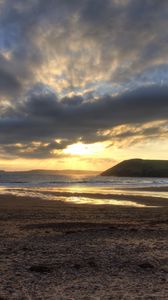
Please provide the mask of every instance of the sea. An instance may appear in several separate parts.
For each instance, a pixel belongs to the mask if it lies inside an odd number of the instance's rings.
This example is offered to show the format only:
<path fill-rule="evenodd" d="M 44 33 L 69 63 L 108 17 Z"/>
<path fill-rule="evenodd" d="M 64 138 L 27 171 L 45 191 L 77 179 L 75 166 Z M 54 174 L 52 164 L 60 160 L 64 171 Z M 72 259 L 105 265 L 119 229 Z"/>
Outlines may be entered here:
<path fill-rule="evenodd" d="M 0 171 L 0 194 L 10 194 L 22 197 L 33 197 L 48 200 L 72 202 L 80 204 L 111 204 L 116 205 L 143 206 L 133 201 L 129 201 L 128 196 L 132 196 L 159 197 L 168 199 L 168 178 L 151 178 L 107 177 L 101 176 L 93 172 L 79 172 L 71 171 L 73 172 L 42 171 L 19 172 L 8 172 Z"/>

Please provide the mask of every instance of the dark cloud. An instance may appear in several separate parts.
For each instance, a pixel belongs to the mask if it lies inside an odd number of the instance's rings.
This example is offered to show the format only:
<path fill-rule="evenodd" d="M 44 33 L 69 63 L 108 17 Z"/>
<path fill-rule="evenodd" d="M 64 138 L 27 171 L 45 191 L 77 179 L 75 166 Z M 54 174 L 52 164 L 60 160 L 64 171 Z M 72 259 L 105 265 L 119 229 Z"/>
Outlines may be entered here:
<path fill-rule="evenodd" d="M 147 141 L 147 143 L 153 141 L 159 140 L 160 141 L 165 141 L 167 140 L 168 132 L 168 122 L 166 121 L 158 121 L 149 123 L 141 124 L 130 124 L 132 125 L 114 127 L 106 136 L 107 140 L 111 140 L 111 144 L 108 146 L 110 147 L 115 145 L 119 148 L 123 148 L 134 145 L 143 143 L 143 146 Z"/>
<path fill-rule="evenodd" d="M 72 105 L 72 97 L 68 105 L 68 99 L 66 99 L 66 103 L 59 101 L 56 96 L 52 94 L 36 95 L 29 97 L 23 102 L 16 105 L 15 109 L 10 116 L 6 110 L 7 117 L 3 116 L 0 120 L 0 125 L 1 129 L 0 136 L 1 145 L 12 145 L 18 143 L 29 145 L 28 144 L 41 141 L 42 144 L 35 148 L 34 154 L 41 153 L 49 156 L 51 150 L 65 148 L 67 145 L 80 140 L 86 143 L 96 142 L 109 139 L 110 137 L 98 134 L 98 132 L 121 125 L 138 124 L 144 124 L 148 122 L 159 120 L 167 120 L 168 116 L 168 86 L 149 86 L 151 87 L 141 88 L 137 90 L 113 97 L 109 96 L 87 102 L 82 102 L 78 105 Z M 152 129 L 146 129 L 148 136 L 152 135 Z M 33 152 L 22 154 L 28 156 L 33 156 Z M 61 144 L 52 141 L 58 139 L 62 140 Z M 42 145 L 47 142 L 47 146 Z M 20 157 L 23 152 L 19 152 Z M 120 138 L 123 138 L 122 133 Z"/>
<path fill-rule="evenodd" d="M 81 105 L 84 100 L 82 96 L 75 96 L 73 97 L 67 97 L 63 98 L 61 102 L 64 104 L 69 105 L 67 106 L 72 106 Z"/>
<path fill-rule="evenodd" d="M 21 87 L 21 85 L 19 81 L 13 74 L 11 74 L 4 70 L 0 69 L 0 87 L 1 95 L 11 95 L 12 92 L 14 95 L 20 91 Z"/>
<path fill-rule="evenodd" d="M 3 147 L 0 147 L 0 150 L 1 156 L 9 158 L 11 157 L 14 158 L 20 157 L 25 158 L 36 158 L 40 159 L 51 158 L 58 158 L 65 157 L 65 153 L 64 155 L 59 151 L 64 149 L 69 143 L 69 141 L 63 141 L 59 143 L 55 141 L 49 141 L 47 144 L 47 140 L 45 143 L 39 142 L 31 142 L 24 144 L 11 144 L 3 145 Z"/>

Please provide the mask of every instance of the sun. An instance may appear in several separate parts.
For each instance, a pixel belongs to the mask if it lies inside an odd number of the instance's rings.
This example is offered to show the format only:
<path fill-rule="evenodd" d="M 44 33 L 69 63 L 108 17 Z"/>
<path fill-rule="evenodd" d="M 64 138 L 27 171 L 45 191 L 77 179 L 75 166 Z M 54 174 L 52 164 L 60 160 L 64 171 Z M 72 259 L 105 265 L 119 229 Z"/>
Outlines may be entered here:
<path fill-rule="evenodd" d="M 95 153 L 95 149 L 93 149 L 92 145 L 86 145 L 80 142 L 78 142 L 78 143 L 70 145 L 64 150 L 64 153 L 72 155 L 77 155 L 81 156 L 94 154 Z"/>

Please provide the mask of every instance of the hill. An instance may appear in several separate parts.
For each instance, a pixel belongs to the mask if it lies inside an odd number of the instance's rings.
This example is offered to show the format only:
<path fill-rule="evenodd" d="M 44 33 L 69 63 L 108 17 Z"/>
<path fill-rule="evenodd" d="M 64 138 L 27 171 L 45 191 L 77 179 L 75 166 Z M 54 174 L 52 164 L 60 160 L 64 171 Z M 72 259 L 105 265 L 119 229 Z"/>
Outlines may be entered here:
<path fill-rule="evenodd" d="M 153 160 L 133 159 L 129 159 L 131 160 L 126 160 L 105 171 L 100 175 L 103 176 L 112 176 L 131 177 L 168 177 L 168 160 Z"/>
<path fill-rule="evenodd" d="M 67 169 L 63 170 L 49 170 L 39 169 L 35 169 L 33 170 L 23 171 L 25 174 L 25 172 L 28 173 L 33 173 L 44 174 L 61 175 L 68 175 L 66 176 L 71 175 L 94 175 L 98 173 L 97 171 L 83 170 L 65 170 Z"/>

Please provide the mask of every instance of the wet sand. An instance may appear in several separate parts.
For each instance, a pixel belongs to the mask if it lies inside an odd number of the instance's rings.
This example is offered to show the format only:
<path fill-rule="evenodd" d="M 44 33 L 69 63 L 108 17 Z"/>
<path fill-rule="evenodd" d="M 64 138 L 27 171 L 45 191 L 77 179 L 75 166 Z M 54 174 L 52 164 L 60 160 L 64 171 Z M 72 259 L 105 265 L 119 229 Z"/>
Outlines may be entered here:
<path fill-rule="evenodd" d="M 148 191 L 163 192 L 168 192 L 168 186 L 158 186 L 154 187 L 152 186 L 150 187 L 143 187 L 139 188 L 141 187 L 137 188 L 138 187 L 134 188 L 128 188 L 127 186 L 127 190 L 140 191 Z"/>
<path fill-rule="evenodd" d="M 18 300 L 25 299 L 49 299 L 78 300 L 137 299 L 168 299 L 168 199 L 141 197 L 125 196 L 125 200 L 135 201 L 146 206 L 144 207 L 135 207 L 108 205 L 88 205 L 57 201 L 50 201 L 26 197 L 18 197 L 10 195 L 0 195 L 0 299 Z"/>

